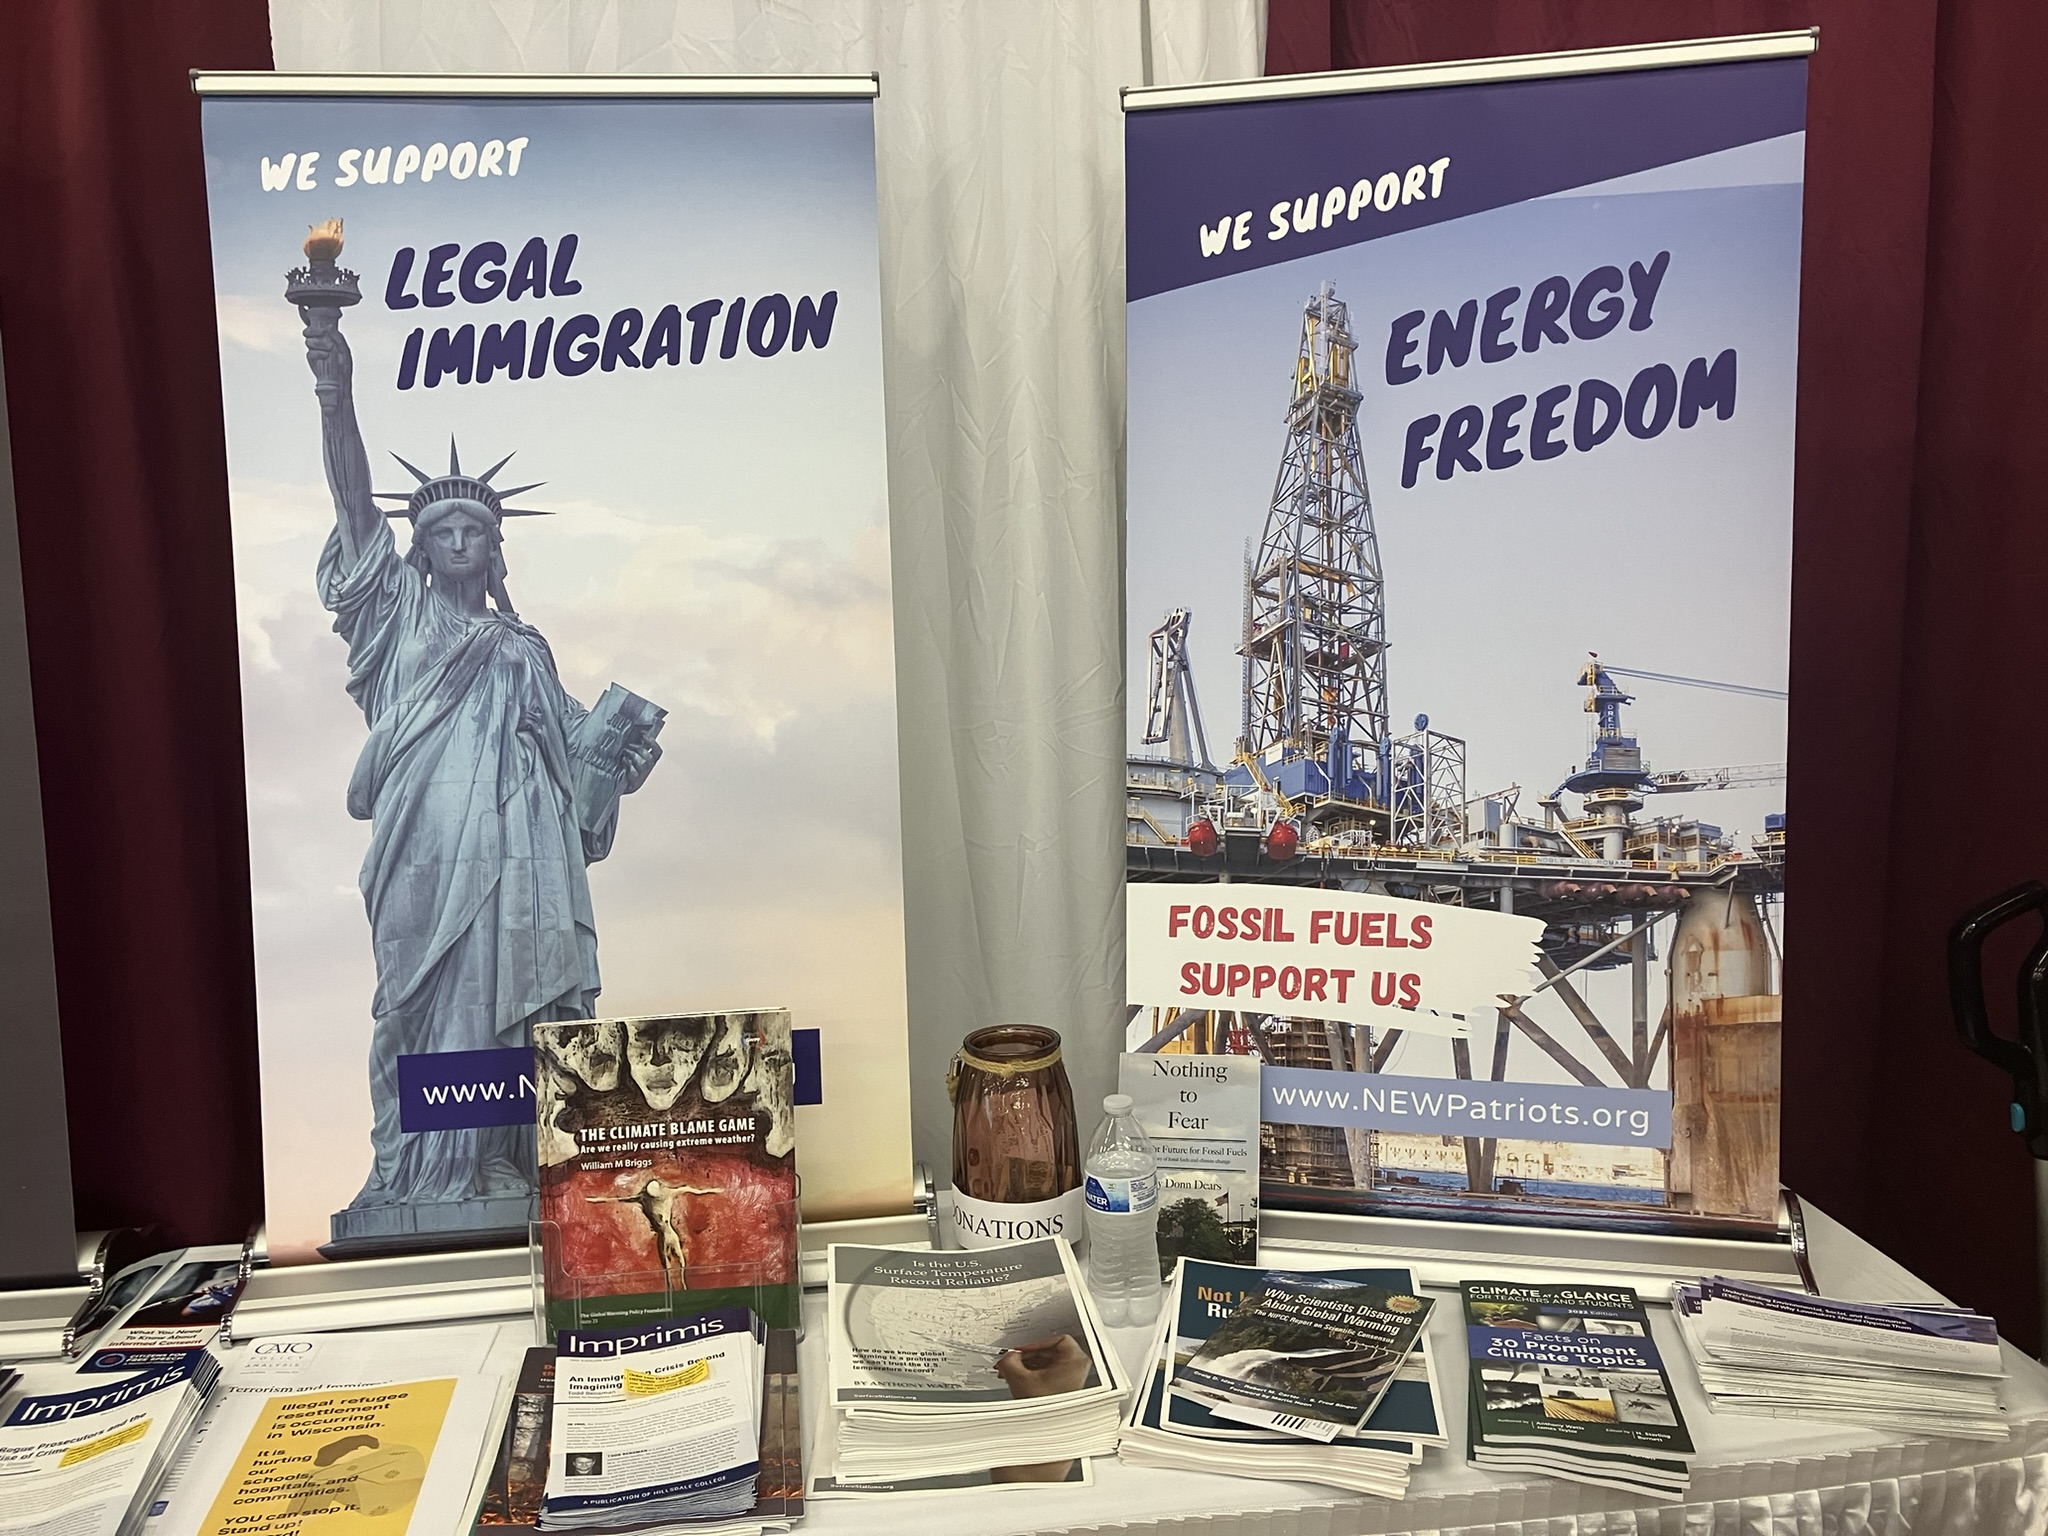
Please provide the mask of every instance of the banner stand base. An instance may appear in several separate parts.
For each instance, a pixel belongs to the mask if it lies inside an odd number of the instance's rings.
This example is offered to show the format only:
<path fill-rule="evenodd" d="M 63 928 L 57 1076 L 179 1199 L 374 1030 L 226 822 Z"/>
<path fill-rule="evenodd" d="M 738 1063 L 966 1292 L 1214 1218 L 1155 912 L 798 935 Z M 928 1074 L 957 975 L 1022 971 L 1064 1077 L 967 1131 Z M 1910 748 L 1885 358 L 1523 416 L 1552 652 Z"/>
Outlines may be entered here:
<path fill-rule="evenodd" d="M 1263 1211 L 1260 1226 L 1261 1252 L 1338 1252 L 1403 1264 L 1413 1269 L 1419 1285 L 1453 1287 L 1462 1279 L 1485 1278 L 1541 1283 L 1619 1284 L 1633 1287 L 1649 1301 L 1667 1302 L 1672 1282 L 1716 1274 L 1812 1293 L 1815 1289 L 1806 1258 L 1804 1213 L 1795 1194 L 1783 1191 L 1776 1239 L 1686 1236 L 1299 1211 Z"/>
<path fill-rule="evenodd" d="M 1796 1196 L 1787 1191 L 1776 1242 L 1461 1223 L 1313 1212 L 1267 1211 L 1261 1222 L 1261 1261 L 1285 1265 L 1289 1254 L 1340 1254 L 1412 1267 L 1419 1284 L 1446 1287 L 1476 1277 L 1555 1283 L 1626 1284 L 1658 1304 L 1667 1300 L 1671 1282 L 1713 1273 L 1791 1289 L 1815 1290 L 1806 1259 L 1804 1216 Z M 532 1316 L 531 1259 L 524 1240 L 515 1246 L 256 1269 L 228 1324 L 229 1343 L 280 1334 Z M 0 1359 L 31 1359 L 58 1354 L 64 1325 L 85 1292 L 81 1286 L 0 1295 Z M 926 1209 L 901 1214 L 804 1224 L 802 1273 L 807 1289 L 825 1284 L 825 1249 L 834 1242 L 930 1248 L 934 1226 Z"/>

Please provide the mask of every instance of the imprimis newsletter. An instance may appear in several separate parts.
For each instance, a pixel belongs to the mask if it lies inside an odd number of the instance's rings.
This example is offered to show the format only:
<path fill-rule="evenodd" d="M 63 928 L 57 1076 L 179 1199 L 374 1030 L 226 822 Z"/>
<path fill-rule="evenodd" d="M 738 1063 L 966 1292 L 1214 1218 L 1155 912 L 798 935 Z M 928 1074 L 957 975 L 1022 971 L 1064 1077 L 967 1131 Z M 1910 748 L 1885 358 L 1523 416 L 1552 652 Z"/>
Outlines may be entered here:
<path fill-rule="evenodd" d="M 573 1530 L 595 1526 L 743 1514 L 756 1504 L 764 1344 L 755 1315 L 743 1306 L 613 1330 L 560 1330 L 550 1459 L 539 1523 L 542 1530 Z"/>
<path fill-rule="evenodd" d="M 17 1392 L 7 1398 L 0 1433 L 0 1531 L 10 1536 L 107 1536 L 130 1525 L 164 1471 L 171 1448 L 181 1440 L 219 1378 L 218 1358 L 206 1348 L 163 1350 L 98 1350 L 79 1364 L 29 1366 Z"/>

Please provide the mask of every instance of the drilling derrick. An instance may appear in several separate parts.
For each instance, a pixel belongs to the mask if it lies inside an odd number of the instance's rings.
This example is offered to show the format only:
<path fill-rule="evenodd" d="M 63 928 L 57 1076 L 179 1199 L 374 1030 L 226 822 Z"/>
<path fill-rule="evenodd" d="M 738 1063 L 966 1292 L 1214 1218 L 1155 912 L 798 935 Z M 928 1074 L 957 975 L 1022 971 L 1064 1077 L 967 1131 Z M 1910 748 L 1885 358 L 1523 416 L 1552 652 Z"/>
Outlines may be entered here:
<path fill-rule="evenodd" d="M 1360 394 L 1354 384 L 1354 342 L 1345 305 L 1326 281 L 1304 307 L 1287 440 L 1260 544 L 1248 562 L 1243 656 L 1245 675 L 1242 751 L 1264 762 L 1312 762 L 1328 777 L 1327 793 L 1344 799 L 1385 804 L 1381 767 L 1388 743 L 1382 574 L 1357 425 Z"/>
<path fill-rule="evenodd" d="M 1213 770 L 1196 696 L 1186 643 L 1192 616 L 1186 608 L 1175 608 L 1149 636 L 1150 660 L 1146 730 L 1142 738 L 1145 745 L 1165 745 L 1170 763 Z"/>
<path fill-rule="evenodd" d="M 1588 688 L 1584 711 L 1595 716 L 1597 724 L 1585 766 L 1566 779 L 1560 788 L 1581 794 L 1585 815 L 1602 857 L 1617 861 L 1623 859 L 1633 813 L 1642 808 L 1641 792 L 1656 787 L 1645 769 L 1637 738 L 1624 732 L 1619 711 L 1634 698 L 1622 691 L 1594 654 L 1580 674 L 1579 683 Z"/>

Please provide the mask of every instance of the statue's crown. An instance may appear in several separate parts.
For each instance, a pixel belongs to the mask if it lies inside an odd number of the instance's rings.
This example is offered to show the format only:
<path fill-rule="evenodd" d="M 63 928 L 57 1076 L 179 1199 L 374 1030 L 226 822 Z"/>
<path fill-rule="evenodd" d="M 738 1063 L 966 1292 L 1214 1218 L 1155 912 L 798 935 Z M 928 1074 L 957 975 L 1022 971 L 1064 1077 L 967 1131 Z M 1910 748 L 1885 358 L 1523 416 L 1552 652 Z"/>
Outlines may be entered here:
<path fill-rule="evenodd" d="M 513 455 L 508 455 L 479 476 L 462 472 L 455 440 L 451 435 L 449 471 L 443 475 L 431 476 L 394 453 L 393 457 L 420 483 L 413 492 L 373 492 L 377 499 L 404 503 L 385 512 L 388 517 L 404 516 L 416 524 L 423 511 L 435 503 L 459 499 L 479 503 L 490 511 L 495 521 L 514 516 L 548 515 L 544 510 L 505 506 L 511 498 L 545 484 L 541 481 L 506 489 L 495 488 L 490 482 Z"/>

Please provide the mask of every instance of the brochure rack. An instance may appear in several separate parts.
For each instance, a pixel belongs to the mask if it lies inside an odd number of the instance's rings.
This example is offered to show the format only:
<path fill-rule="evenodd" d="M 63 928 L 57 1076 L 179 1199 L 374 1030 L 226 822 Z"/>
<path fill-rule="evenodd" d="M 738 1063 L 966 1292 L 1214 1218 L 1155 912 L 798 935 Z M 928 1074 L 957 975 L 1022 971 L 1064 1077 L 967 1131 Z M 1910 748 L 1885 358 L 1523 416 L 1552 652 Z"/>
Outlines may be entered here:
<path fill-rule="evenodd" d="M 531 1307 L 530 1264 L 525 1246 L 256 1269 L 225 1332 L 230 1344 L 282 1333 L 340 1330 L 511 1317 L 527 1313 Z"/>
<path fill-rule="evenodd" d="M 559 1327 L 611 1329 L 647 1318 L 647 1301 L 660 1297 L 665 1314 L 684 1315 L 724 1306 L 745 1305 L 769 1327 L 791 1327 L 802 1337 L 801 1290 L 802 1225 L 796 1202 L 777 1202 L 763 1209 L 758 1218 L 766 1232 L 789 1231 L 795 1236 L 794 1250 L 779 1265 L 773 1258 L 716 1262 L 691 1262 L 678 1273 L 667 1269 L 609 1270 L 596 1279 L 571 1274 L 563 1259 L 563 1237 L 558 1223 L 531 1222 L 528 1250 L 532 1307 L 537 1339 L 550 1340 Z"/>

